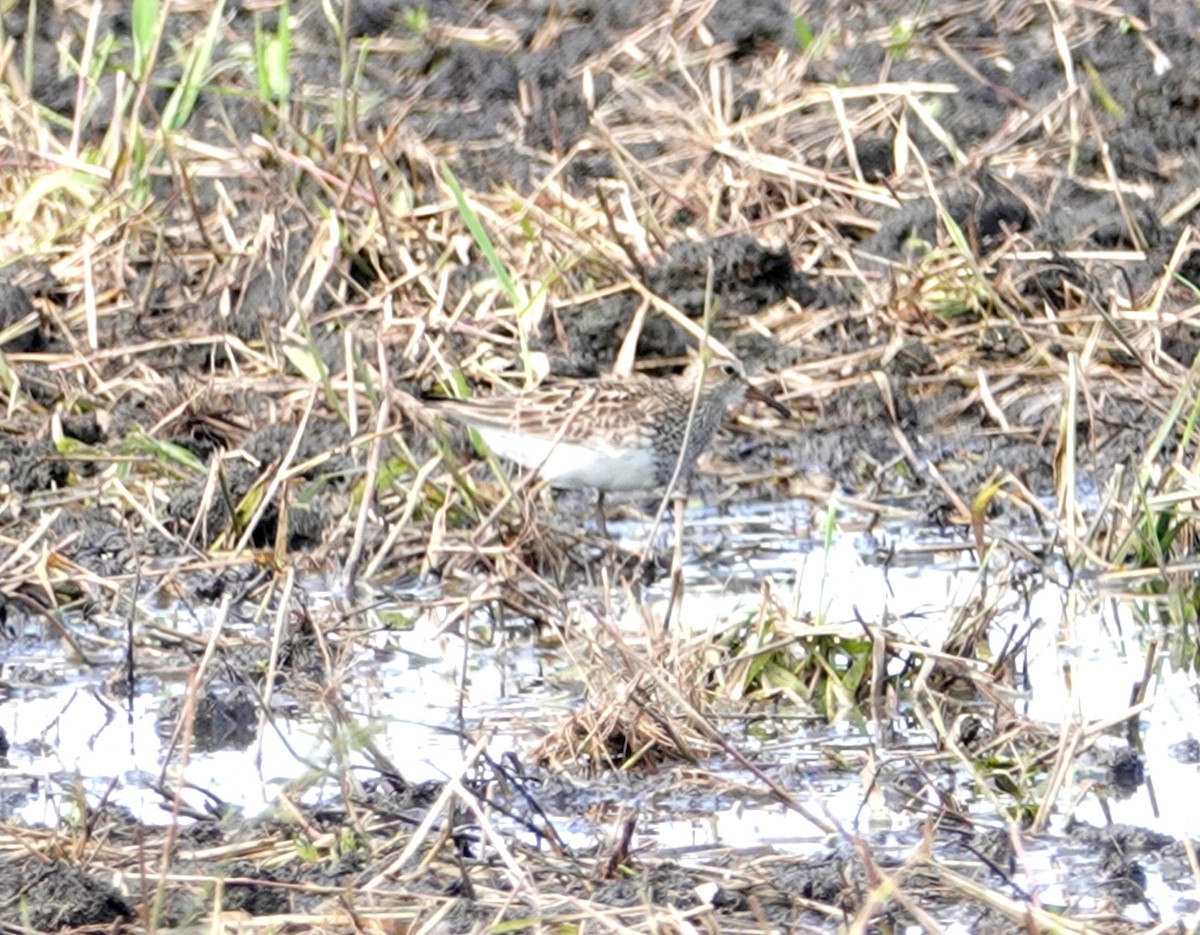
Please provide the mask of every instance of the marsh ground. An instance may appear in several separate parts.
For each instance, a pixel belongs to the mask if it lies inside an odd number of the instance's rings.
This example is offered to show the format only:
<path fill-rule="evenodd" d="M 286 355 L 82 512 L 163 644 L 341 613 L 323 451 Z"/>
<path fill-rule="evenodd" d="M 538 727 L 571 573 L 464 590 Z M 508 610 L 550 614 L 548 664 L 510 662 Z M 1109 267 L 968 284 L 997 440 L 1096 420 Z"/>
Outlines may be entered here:
<path fill-rule="evenodd" d="M 1192 800 L 1196 595 L 1190 554 L 1195 466 L 1200 100 L 1200 12 L 1190 3 L 686 3 L 131 4 L 19 3 L 6 7 L 0 95 L 0 393 L 0 665 L 0 918 L 16 931 L 117 924 L 141 930 L 199 923 L 280 928 L 482 931 L 492 926 L 679 930 L 1123 930 L 1184 925 L 1198 903 Z M 739 410 L 704 463 L 680 538 L 647 528 L 653 497 L 615 503 L 619 551 L 594 536 L 587 502 L 519 485 L 421 410 L 424 391 L 515 392 L 535 381 L 678 365 L 701 343 L 734 354 L 798 413 L 791 423 L 752 405 Z M 683 563 L 663 578 L 626 559 L 646 545 Z"/>

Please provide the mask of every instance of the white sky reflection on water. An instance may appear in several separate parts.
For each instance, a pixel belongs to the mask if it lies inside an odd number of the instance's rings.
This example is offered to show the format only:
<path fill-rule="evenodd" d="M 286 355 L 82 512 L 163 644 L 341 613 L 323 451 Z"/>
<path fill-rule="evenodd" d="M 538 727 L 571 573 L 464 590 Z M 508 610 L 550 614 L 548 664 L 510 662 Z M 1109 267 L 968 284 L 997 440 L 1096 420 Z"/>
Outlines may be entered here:
<path fill-rule="evenodd" d="M 114 776 L 119 780 L 107 799 L 152 824 L 171 820 L 162 796 L 153 790 L 161 772 L 165 743 L 155 730 L 155 717 L 166 696 L 183 692 L 184 681 L 136 693 L 131 723 L 123 699 L 102 695 L 102 672 L 67 666 L 61 657 L 41 652 L 5 658 L 7 672 L 20 665 L 54 673 L 57 684 L 19 688 L 17 698 L 0 705 L 0 725 L 11 741 L 8 777 L 0 770 L 0 790 L 38 788 L 38 794 L 13 809 L 0 796 L 0 817 L 53 826 L 71 809 L 69 790 L 77 773 L 94 804 Z M 410 632 L 386 634 L 387 652 L 365 653 L 356 666 L 355 679 L 346 681 L 347 709 L 410 783 L 442 779 L 458 770 L 465 744 L 452 730 L 458 719 L 462 639 L 437 633 L 436 621 L 427 621 Z M 279 792 L 304 775 L 308 766 L 331 767 L 330 739 L 315 720 L 277 716 L 263 732 L 261 748 L 191 751 L 184 774 L 187 782 L 254 816 L 273 806 Z M 531 647 L 518 645 L 496 650 L 472 648 L 469 654 L 467 691 L 462 714 L 469 727 L 485 719 L 498 732 L 488 752 L 495 757 L 517 747 L 519 734 L 557 705 L 562 694 L 546 688 L 533 691 L 545 662 Z M 186 802 L 203 811 L 207 798 L 194 789 L 184 792 Z M 318 787 L 292 793 L 310 803 L 322 795 Z M 323 791 L 331 797 L 341 793 L 336 784 L 328 782 Z M 366 768 L 367 757 L 352 753 L 350 762 Z M 505 724 L 527 726 L 505 733 Z"/>
<path fill-rule="evenodd" d="M 856 616 L 936 647 L 962 610 L 979 597 L 979 577 L 961 530 L 946 537 L 885 525 L 873 534 L 842 531 L 823 549 L 819 515 L 807 504 L 774 504 L 719 518 L 700 510 L 688 519 L 688 547 L 707 557 L 686 567 L 687 586 L 680 621 L 698 631 L 757 611 L 765 577 L 776 600 L 806 618 L 857 630 Z M 118 776 L 111 799 L 153 823 L 170 820 L 159 795 L 147 788 L 161 772 L 162 743 L 153 724 L 164 693 L 182 692 L 182 682 L 137 695 L 132 728 L 119 701 L 100 702 L 97 673 L 65 669 L 61 656 L 4 660 L 54 669 L 66 687 L 25 687 L 0 707 L 0 723 L 14 743 L 6 784 L 52 774 L 59 781 L 4 816 L 53 825 L 68 806 L 71 777 L 77 771 L 93 798 Z M 1119 715 L 1127 708 L 1132 687 L 1142 676 L 1141 630 L 1127 606 L 1082 599 L 1073 614 L 1068 590 L 1028 575 L 1029 600 L 1004 586 L 1012 571 L 1004 549 L 988 573 L 1001 605 L 990 632 L 993 650 L 1000 649 L 1007 627 L 1022 632 L 1036 620 L 1026 658 L 1032 691 L 1011 694 L 1014 709 L 1052 728 Z M 464 745 L 453 729 L 459 724 L 461 639 L 442 632 L 436 615 L 422 618 L 412 632 L 390 632 L 354 666 L 355 679 L 346 685 L 346 710 L 409 781 L 437 780 L 457 771 Z M 556 652 L 518 641 L 501 649 L 471 648 L 462 719 L 471 731 L 485 724 L 496 733 L 489 753 L 494 757 L 537 741 L 532 728 L 551 725 L 572 708 L 572 696 L 545 677 L 566 665 Z M 1168 748 L 1189 736 L 1189 725 L 1200 725 L 1200 706 L 1186 674 L 1165 674 L 1150 687 L 1156 704 L 1141 715 L 1149 779 L 1126 800 L 1107 799 L 1112 820 L 1174 834 L 1200 834 L 1200 797 L 1193 796 L 1198 768 L 1173 759 Z M 255 815 L 272 806 L 278 793 L 307 769 L 291 750 L 317 767 L 329 764 L 330 740 L 316 723 L 279 716 L 262 737 L 261 768 L 250 751 L 193 752 L 185 778 Z M 638 836 L 664 850 L 708 846 L 772 847 L 778 851 L 815 852 L 830 845 L 811 824 L 765 799 L 715 806 L 706 815 L 640 822 Z M 912 831 L 921 815 L 859 811 L 865 793 L 857 775 L 827 779 L 813 785 L 834 815 L 862 831 Z M 777 746 L 778 766 L 801 769 L 829 732 L 807 744 Z M 1106 820 L 1096 795 L 1087 795 L 1076 806 L 1075 817 L 1101 827 Z M 1060 801 L 1064 806 L 1082 781 L 1104 776 L 1102 768 L 1082 766 Z M 290 793 L 310 801 L 339 791 L 329 786 Z M 998 824 L 985 799 L 978 799 L 979 815 Z M 1177 894 L 1155 891 L 1160 905 L 1168 907 Z M 1036 847 L 1029 861 L 1036 876 L 1043 859 Z M 187 802 L 203 808 L 204 797 L 188 791 Z M 1105 738 L 1099 748 L 1116 747 L 1121 738 Z M 655 588 L 656 600 L 665 600 L 666 582 Z M 624 523 L 621 533 L 631 538 L 638 528 Z M 1053 884 L 1054 874 L 1047 864 L 1044 883 Z M 866 740 L 845 734 L 847 744 Z"/>

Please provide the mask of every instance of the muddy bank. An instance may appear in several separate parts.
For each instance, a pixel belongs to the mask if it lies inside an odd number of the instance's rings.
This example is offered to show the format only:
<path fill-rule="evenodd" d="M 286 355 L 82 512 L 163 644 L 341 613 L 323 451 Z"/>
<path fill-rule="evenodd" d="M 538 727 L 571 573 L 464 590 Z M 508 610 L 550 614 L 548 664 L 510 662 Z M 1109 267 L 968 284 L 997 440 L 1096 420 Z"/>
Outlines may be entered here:
<path fill-rule="evenodd" d="M 21 388 L 0 453 L 0 479 L 24 507 L 8 510 L 8 533 L 19 541 L 56 491 L 78 491 L 46 534 L 65 557 L 101 574 L 132 573 L 135 555 L 185 559 L 193 550 L 240 544 L 337 560 L 346 550 L 344 516 L 367 466 L 372 405 L 353 415 L 333 385 L 384 354 L 393 384 L 425 391 L 447 378 L 428 350 L 475 381 L 517 353 L 512 319 L 457 314 L 493 276 L 478 249 L 459 250 L 440 288 L 420 272 L 440 248 L 410 220 L 440 197 L 435 161 L 445 161 L 483 204 L 505 188 L 527 199 L 516 218 L 486 217 L 503 252 L 519 231 L 544 239 L 547 259 L 588 239 L 609 245 L 546 276 L 535 261 L 515 273 L 550 290 L 528 344 L 566 378 L 607 372 L 636 320 L 639 359 L 681 358 L 697 341 L 681 324 L 713 312 L 708 328 L 802 411 L 796 425 L 760 421 L 720 438 L 718 464 L 917 500 L 930 516 L 957 509 L 925 470 L 932 463 L 963 502 L 995 471 L 1014 471 L 1036 496 L 1053 492 L 1064 374 L 1089 339 L 1087 399 L 1076 425 L 1080 479 L 1095 487 L 1140 449 L 1161 418 L 1161 375 L 1183 373 L 1197 349 L 1186 323 L 1170 320 L 1189 306 L 1198 254 L 1179 237 L 1195 217 L 1197 119 L 1189 83 L 1198 40 L 1187 6 L 1118 18 L 1074 10 L 1064 61 L 1046 11 L 1031 7 L 1012 19 L 816 5 L 796 13 L 778 2 L 666 20 L 654 6 L 566 5 L 555 17 L 517 6 L 483 8 L 466 24 L 450 9 L 357 3 L 348 22 L 332 25 L 315 5 L 294 10 L 295 91 L 314 123 L 337 130 L 337 114 L 303 95 L 340 82 L 336 42 L 365 42 L 360 131 L 371 143 L 378 186 L 410 193 L 410 214 L 395 214 L 391 239 L 366 239 L 322 271 L 312 265 L 320 178 L 277 163 L 253 174 L 211 163 L 186 189 L 200 210 L 163 240 L 153 214 L 134 227 L 122 280 L 100 285 L 94 338 L 73 313 L 82 294 L 72 266 L 54 271 L 34 253 L 7 268 L 0 289 L 0 323 L 14 328 L 5 346 Z M 696 87 L 669 63 L 632 81 L 628 60 L 610 51 L 627 38 L 652 56 L 674 43 L 691 48 L 729 81 L 729 99 L 699 103 L 726 122 L 704 153 L 685 117 Z M 221 147 L 258 130 L 263 103 L 223 94 L 242 79 L 227 66 L 201 94 L 183 129 Z M 30 95 L 54 112 L 74 114 L 74 85 L 55 84 L 52 40 L 71 45 L 86 26 L 75 14 L 38 7 Z M 87 496 L 127 457 L 150 473 L 166 504 L 155 525 Z M 436 454 L 425 424 L 394 412 L 384 454 L 400 479 Z M 242 206 L 230 229 L 253 247 L 180 262 L 211 239 L 220 197 Z M 643 182 L 657 222 L 630 234 L 612 185 Z M 372 513 L 361 548 L 387 548 L 388 499 L 412 495 L 401 481 Z M 1152 347 L 1122 311 L 1154 294 L 1158 321 Z M 113 94 L 103 81 L 83 124 L 89 141 L 102 137 Z M 240 11 L 229 20 L 216 57 L 246 28 L 276 29 L 278 20 Z M 169 36 L 183 38 L 206 26 L 200 14 L 169 16 Z M 130 22 L 115 9 L 98 27 L 125 43 Z M 1088 106 L 1085 132 L 1065 137 L 1070 107 Z M 788 484 L 743 485 L 739 497 L 779 496 Z M 160 172 L 163 205 L 177 204 L 182 182 Z M 20 41 L 30 25 L 23 8 L 7 14 L 6 27 Z M 357 225 L 366 191 L 355 181 L 345 223 Z M 548 200 L 546 185 L 563 186 L 590 208 Z M 849 101 L 840 119 L 822 88 L 845 88 Z M 646 309 L 632 279 L 676 310 Z M 912 96 L 849 93 L 884 81 Z M 405 312 L 379 330 L 378 309 L 396 302 Z M 285 462 L 304 466 L 285 486 L 272 482 Z M 70 356 L 94 340 L 101 355 L 86 365 Z M 821 55 L 799 46 L 797 35 L 824 36 Z M 758 166 L 747 143 L 781 161 Z M 105 253 L 92 262 L 102 277 L 113 266 Z M 838 122 L 848 133 L 816 145 Z M 296 330 L 296 300 L 310 324 Z"/>

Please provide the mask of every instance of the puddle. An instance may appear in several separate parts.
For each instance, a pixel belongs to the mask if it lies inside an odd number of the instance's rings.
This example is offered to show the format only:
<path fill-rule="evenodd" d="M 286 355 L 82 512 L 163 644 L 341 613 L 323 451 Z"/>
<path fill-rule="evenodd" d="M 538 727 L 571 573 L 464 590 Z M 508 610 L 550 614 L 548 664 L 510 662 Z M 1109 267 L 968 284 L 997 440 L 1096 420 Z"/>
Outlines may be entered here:
<path fill-rule="evenodd" d="M 361 737 L 331 737 L 327 716 L 287 716 L 288 691 L 275 693 L 279 712 L 248 748 L 191 752 L 183 774 L 189 786 L 183 798 L 199 814 L 219 800 L 253 817 L 276 806 L 281 793 L 310 805 L 341 796 L 339 753 L 365 777 L 379 764 L 363 752 L 371 744 L 412 784 L 458 774 L 468 736 L 489 732 L 488 754 L 497 762 L 508 752 L 526 752 L 579 702 L 565 674 L 573 663 L 568 647 L 538 640 L 532 629 L 506 631 L 492 646 L 462 639 L 436 610 L 419 613 L 411 630 L 381 630 L 362 643 L 340 690 L 341 705 Z M 707 511 L 690 512 L 685 594 L 677 620 L 682 633 L 705 633 L 761 614 L 766 592 L 775 605 L 810 625 L 862 636 L 861 620 L 924 645 L 939 645 L 959 620 L 981 606 L 979 573 L 962 533 L 918 532 L 898 522 L 867 528 L 845 512 L 826 548 L 810 504 L 754 505 L 723 516 Z M 27 644 L 5 660 L 6 673 L 21 672 L 28 684 L 10 684 L 0 723 L 13 745 L 0 780 L 0 818 L 51 827 L 74 818 L 77 785 L 94 805 L 101 795 L 149 824 L 170 822 L 170 801 L 158 792 L 165 747 L 154 720 L 164 698 L 184 692 L 186 671 L 138 690 L 131 714 L 104 684 L 104 672 L 69 665 L 56 646 Z M 1034 573 L 1001 551 L 988 575 L 1009 582 L 984 596 L 1002 595 L 987 635 L 997 653 L 1012 634 L 1030 632 L 1021 675 L 1027 687 L 1006 698 L 1017 712 L 1056 729 L 1122 716 L 1145 665 L 1144 631 L 1126 603 L 1088 599 Z M 1051 831 L 1025 855 L 1026 884 L 1050 900 L 1063 898 L 1062 847 L 1054 843 L 1067 814 L 1100 828 L 1113 821 L 1175 835 L 1200 832 L 1200 802 L 1191 798 L 1199 767 L 1178 757 L 1176 747 L 1200 719 L 1194 679 L 1164 666 L 1147 693 L 1155 702 L 1141 714 L 1145 781 L 1126 792 L 1110 790 L 1103 766 L 1088 765 L 1064 784 Z M 715 847 L 815 855 L 830 848 L 830 838 L 811 822 L 771 800 L 754 775 L 718 759 L 702 766 L 744 794 L 596 785 L 596 799 L 640 809 L 634 847 L 653 844 L 656 853 L 680 857 Z M 895 839 L 899 859 L 910 852 L 929 814 L 919 808 L 893 808 L 866 794 L 862 769 L 875 737 L 842 722 L 829 729 L 801 719 L 762 741 L 750 732 L 734 739 L 739 748 L 800 801 L 818 801 L 844 827 L 878 840 Z M 950 761 L 943 776 L 982 824 L 1004 827 L 989 798 L 966 795 L 972 779 Z M 548 812 L 567 844 L 590 846 L 604 833 L 604 822 Z M 880 760 L 903 764 L 909 751 L 929 752 L 933 740 L 915 723 L 900 724 L 901 746 L 874 750 Z M 1161 907 L 1181 898 L 1152 873 L 1147 890 Z M 665 607 L 670 584 L 661 581 L 646 600 Z M 483 608 L 466 629 L 480 633 L 492 627 Z M 1126 743 L 1116 734 L 1098 746 L 1119 751 Z M 414 612 L 412 596 L 392 595 L 406 613 Z M 631 540 L 640 531 L 626 523 L 617 533 Z M 167 771 L 169 786 L 181 773 L 177 759 Z M 829 767 L 836 759 L 850 764 L 839 772 Z"/>
<path fill-rule="evenodd" d="M 6 671 L 38 677 L 39 685 L 10 685 L 10 703 L 0 705 L 0 726 L 10 739 L 9 768 L 0 772 L 0 818 L 54 827 L 70 814 L 76 781 L 94 801 L 108 789 L 107 800 L 151 825 L 170 822 L 169 801 L 159 794 L 167 741 L 156 729 L 156 716 L 167 697 L 183 695 L 187 679 L 141 679 L 131 710 L 107 689 L 104 672 L 66 665 L 57 647 L 37 643 L 5 658 Z M 549 660 L 530 640 L 509 642 L 497 649 L 466 647 L 459 637 L 441 632 L 431 616 L 409 631 L 380 633 L 375 646 L 353 660 L 354 679 L 344 686 L 344 705 L 366 737 L 395 762 L 408 782 L 440 781 L 458 770 L 465 746 L 459 729 L 477 730 L 485 720 L 496 736 L 488 751 L 496 758 L 515 748 L 531 725 L 568 699 L 546 686 L 542 670 Z M 282 709 L 245 749 L 191 750 L 183 773 L 191 788 L 183 797 L 200 812 L 220 801 L 253 818 L 272 806 L 281 792 L 305 777 L 301 801 L 314 805 L 324 796 L 339 797 L 342 789 L 332 781 L 312 781 L 312 774 L 336 774 L 335 750 L 338 744 L 323 720 L 313 716 L 292 717 Z M 368 766 L 367 758 L 350 753 L 351 765 Z M 459 688 L 466 659 L 465 695 Z M 180 774 L 176 759 L 167 776 Z"/>

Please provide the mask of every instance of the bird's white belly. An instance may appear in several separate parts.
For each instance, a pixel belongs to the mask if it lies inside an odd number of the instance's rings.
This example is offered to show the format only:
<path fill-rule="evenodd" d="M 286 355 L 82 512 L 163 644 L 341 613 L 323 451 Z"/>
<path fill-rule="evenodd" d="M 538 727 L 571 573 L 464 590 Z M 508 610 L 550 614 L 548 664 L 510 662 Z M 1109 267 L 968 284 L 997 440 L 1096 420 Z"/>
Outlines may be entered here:
<path fill-rule="evenodd" d="M 572 489 L 591 488 L 607 491 L 644 490 L 656 487 L 656 463 L 650 450 L 636 448 L 622 449 L 596 442 L 590 445 L 532 437 L 493 427 L 475 426 L 477 430 L 494 454 L 536 471 L 552 487 Z"/>

